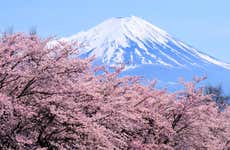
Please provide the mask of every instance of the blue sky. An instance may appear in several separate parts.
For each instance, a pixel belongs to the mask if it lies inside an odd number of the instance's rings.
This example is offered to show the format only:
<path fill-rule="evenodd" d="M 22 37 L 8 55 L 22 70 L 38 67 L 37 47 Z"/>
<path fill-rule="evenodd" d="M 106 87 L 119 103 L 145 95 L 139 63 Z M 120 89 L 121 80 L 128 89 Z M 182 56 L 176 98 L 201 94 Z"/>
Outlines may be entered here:
<path fill-rule="evenodd" d="M 189 1 L 183 0 L 116 0 L 113 1 L 109 0 L 2 0 L 0 7 L 0 31 L 2 32 L 12 27 L 13 27 L 15 31 L 28 31 L 32 28 L 36 28 L 39 34 L 44 37 L 54 35 L 58 37 L 69 36 L 82 30 L 86 30 L 111 17 L 124 17 L 133 15 L 138 16 L 165 30 L 174 36 L 202 51 L 230 63 L 230 8 L 229 10 L 230 0 L 193 0 Z"/>

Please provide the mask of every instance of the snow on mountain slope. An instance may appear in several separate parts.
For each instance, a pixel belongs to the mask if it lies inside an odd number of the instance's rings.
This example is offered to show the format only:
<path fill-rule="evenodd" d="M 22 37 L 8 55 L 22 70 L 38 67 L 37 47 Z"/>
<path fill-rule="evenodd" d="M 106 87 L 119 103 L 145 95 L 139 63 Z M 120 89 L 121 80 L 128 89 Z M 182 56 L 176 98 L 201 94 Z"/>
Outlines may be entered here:
<path fill-rule="evenodd" d="M 134 68 L 143 65 L 157 65 L 169 67 L 184 68 L 188 68 L 192 66 L 203 68 L 207 65 L 213 65 L 230 70 L 230 64 L 225 63 L 198 51 L 192 47 L 187 45 L 181 41 L 174 38 L 164 31 L 144 20 L 138 17 L 132 16 L 133 17 L 117 18 L 113 18 L 105 21 L 97 26 L 92 28 L 85 32 L 81 32 L 77 34 L 67 38 L 63 38 L 60 40 L 69 41 L 73 41 L 77 40 L 81 43 L 84 42 L 84 47 L 81 52 L 83 56 L 94 55 L 101 63 L 109 65 L 114 65 L 118 64 L 123 63 L 127 64 L 127 68 Z"/>

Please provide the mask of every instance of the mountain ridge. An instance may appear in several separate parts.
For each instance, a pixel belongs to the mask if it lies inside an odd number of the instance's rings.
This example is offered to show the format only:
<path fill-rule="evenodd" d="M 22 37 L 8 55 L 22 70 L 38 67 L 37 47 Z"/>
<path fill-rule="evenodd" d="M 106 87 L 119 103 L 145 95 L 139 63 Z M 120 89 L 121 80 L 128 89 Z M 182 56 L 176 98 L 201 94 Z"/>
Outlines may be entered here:
<path fill-rule="evenodd" d="M 203 85 L 217 85 L 222 84 L 224 91 L 229 93 L 230 89 L 230 77 L 230 64 L 226 63 L 204 53 L 199 51 L 191 46 L 186 44 L 182 41 L 175 38 L 163 30 L 138 17 L 132 16 L 133 17 L 114 18 L 106 20 L 98 25 L 86 31 L 78 33 L 72 36 L 60 39 L 59 40 L 70 42 L 75 41 L 79 43 L 83 43 L 83 47 L 80 47 L 80 57 L 86 57 L 94 55 L 95 59 L 94 64 L 100 65 L 111 66 L 125 64 L 125 68 L 121 74 L 121 76 L 130 75 L 141 76 L 145 79 L 149 80 L 156 79 L 160 82 L 159 88 L 166 88 L 171 91 L 181 89 L 181 86 L 176 88 L 176 84 L 181 77 L 190 81 L 195 76 L 207 76 L 207 80 L 203 81 Z"/>
<path fill-rule="evenodd" d="M 138 17 L 133 16 L 131 17 L 126 17 L 112 18 L 107 20 L 92 28 L 87 31 L 79 33 L 73 36 L 66 38 L 62 38 L 62 40 L 71 41 L 76 40 L 80 42 L 87 42 L 84 49 L 82 49 L 82 53 L 86 55 L 94 55 L 101 60 L 102 64 L 113 65 L 123 63 L 127 64 L 127 68 L 134 68 L 143 64 L 162 65 L 170 67 L 184 67 L 197 66 L 201 67 L 209 63 L 222 67 L 226 69 L 230 69 L 230 64 L 226 63 L 199 51 L 192 47 L 177 39 L 173 37 L 165 31 Z"/>

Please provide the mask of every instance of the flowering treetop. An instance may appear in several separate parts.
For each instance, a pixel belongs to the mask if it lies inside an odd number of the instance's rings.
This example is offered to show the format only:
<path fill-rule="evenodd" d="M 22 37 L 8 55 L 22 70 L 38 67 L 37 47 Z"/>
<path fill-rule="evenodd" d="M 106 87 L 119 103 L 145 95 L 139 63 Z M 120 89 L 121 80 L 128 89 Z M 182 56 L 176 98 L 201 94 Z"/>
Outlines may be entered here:
<path fill-rule="evenodd" d="M 219 111 L 218 106 L 211 100 L 211 96 L 203 94 L 202 88 L 195 88 L 195 84 L 201 79 L 196 78 L 193 82 L 183 82 L 186 90 L 175 93 L 167 93 L 167 91 L 155 89 L 153 85 L 145 86 L 139 83 L 139 77 L 119 77 L 122 68 L 115 68 L 115 72 L 108 72 L 103 66 L 93 67 L 91 65 L 92 58 L 81 59 L 70 57 L 78 52 L 74 43 L 69 43 L 61 42 L 51 47 L 46 47 L 50 39 L 42 39 L 35 35 L 29 35 L 22 33 L 17 33 L 12 35 L 5 34 L 0 39 L 0 145 L 0 149 L 102 149 L 205 149 L 226 149 L 230 148 L 230 108 L 228 107 L 223 111 Z"/>

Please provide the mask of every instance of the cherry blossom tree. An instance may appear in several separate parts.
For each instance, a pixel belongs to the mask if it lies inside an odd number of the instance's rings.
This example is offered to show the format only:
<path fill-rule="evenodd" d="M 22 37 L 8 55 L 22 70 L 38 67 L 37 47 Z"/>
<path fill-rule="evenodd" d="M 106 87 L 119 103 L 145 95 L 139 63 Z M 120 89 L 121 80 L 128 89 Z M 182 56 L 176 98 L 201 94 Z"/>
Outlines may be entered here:
<path fill-rule="evenodd" d="M 77 57 L 72 57 L 78 55 L 78 45 L 74 43 L 59 42 L 50 46 L 49 43 L 51 39 L 42 39 L 34 34 L 15 33 L 11 35 L 5 33 L 0 39 L 0 149 L 45 149 L 49 150 L 62 149 L 125 149 L 138 150 L 161 149 L 221 149 L 226 150 L 230 148 L 230 109 L 228 105 L 224 111 L 219 110 L 211 95 L 203 95 L 203 88 L 197 88 L 195 87 L 200 78 L 196 78 L 191 82 L 182 82 L 186 90 L 173 93 L 169 93 L 165 90 L 160 90 L 155 88 L 156 81 L 148 85 L 142 85 L 140 77 L 119 77 L 123 67 L 114 67 L 113 71 L 109 71 L 103 66 L 92 67 L 91 63 L 94 58 L 89 58 L 81 59 Z"/>

